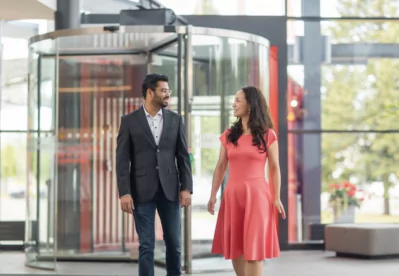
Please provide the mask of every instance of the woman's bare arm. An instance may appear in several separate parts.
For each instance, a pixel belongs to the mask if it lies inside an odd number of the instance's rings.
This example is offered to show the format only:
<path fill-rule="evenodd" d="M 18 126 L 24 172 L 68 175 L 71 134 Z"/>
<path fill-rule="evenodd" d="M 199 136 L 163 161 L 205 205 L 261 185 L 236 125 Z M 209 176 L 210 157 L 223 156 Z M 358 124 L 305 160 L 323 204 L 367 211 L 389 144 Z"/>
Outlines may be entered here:
<path fill-rule="evenodd" d="M 228 162 L 227 152 L 224 146 L 222 145 L 220 149 L 219 156 L 219 158 L 213 174 L 211 197 L 216 197 L 216 196 L 221 184 L 227 168 Z"/>
<path fill-rule="evenodd" d="M 280 200 L 281 180 L 279 161 L 278 144 L 277 140 L 269 146 L 267 151 L 268 153 L 268 162 L 269 170 L 271 174 L 272 182 L 274 186 L 274 200 Z"/>

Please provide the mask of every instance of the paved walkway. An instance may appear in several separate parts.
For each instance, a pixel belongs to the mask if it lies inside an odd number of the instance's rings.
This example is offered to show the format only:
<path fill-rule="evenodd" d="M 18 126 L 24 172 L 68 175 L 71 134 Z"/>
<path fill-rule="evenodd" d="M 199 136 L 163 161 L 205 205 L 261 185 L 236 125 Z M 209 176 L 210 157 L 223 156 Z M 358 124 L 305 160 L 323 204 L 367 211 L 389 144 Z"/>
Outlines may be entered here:
<path fill-rule="evenodd" d="M 283 252 L 281 258 L 271 261 L 266 262 L 264 275 L 273 276 L 321 276 L 352 275 L 373 276 L 377 275 L 386 276 L 399 276 L 399 259 L 387 260 L 361 260 L 340 258 L 336 258 L 333 254 L 317 251 L 291 251 L 289 252 Z M 78 262 L 71 263 L 63 262 L 58 262 L 58 269 L 56 273 L 27 268 L 24 265 L 24 255 L 21 253 L 0 253 L 0 275 L 76 275 L 92 275 L 123 276 L 127 275 L 132 276 L 137 276 L 137 264 L 133 263 L 100 263 Z M 229 262 L 219 259 L 208 259 L 200 262 L 196 262 L 195 266 L 201 266 L 206 269 L 213 268 L 222 263 L 227 267 L 231 267 Z M 206 276 L 221 276 L 234 275 L 234 272 L 214 273 L 196 274 Z M 156 268 L 156 276 L 165 276 L 165 271 L 161 268 Z"/>

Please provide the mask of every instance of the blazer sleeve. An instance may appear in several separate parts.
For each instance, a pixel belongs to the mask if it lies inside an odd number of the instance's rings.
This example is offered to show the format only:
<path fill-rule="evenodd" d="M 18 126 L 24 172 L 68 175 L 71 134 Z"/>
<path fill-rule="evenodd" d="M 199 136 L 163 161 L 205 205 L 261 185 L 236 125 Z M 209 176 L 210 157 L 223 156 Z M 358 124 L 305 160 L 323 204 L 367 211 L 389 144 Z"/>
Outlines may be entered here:
<path fill-rule="evenodd" d="M 182 117 L 183 116 L 179 115 L 178 134 L 176 146 L 176 156 L 177 166 L 179 175 L 180 185 L 180 191 L 187 190 L 192 194 L 193 192 L 193 183 L 191 165 L 189 153 L 187 147 L 185 132 L 185 128 Z"/>
<path fill-rule="evenodd" d="M 130 156 L 131 148 L 131 144 L 130 133 L 128 124 L 126 116 L 122 116 L 119 131 L 117 136 L 116 159 L 116 169 L 118 189 L 119 193 L 119 197 L 121 197 L 128 194 L 133 195 L 131 194 L 130 171 L 130 164 L 131 160 Z"/>

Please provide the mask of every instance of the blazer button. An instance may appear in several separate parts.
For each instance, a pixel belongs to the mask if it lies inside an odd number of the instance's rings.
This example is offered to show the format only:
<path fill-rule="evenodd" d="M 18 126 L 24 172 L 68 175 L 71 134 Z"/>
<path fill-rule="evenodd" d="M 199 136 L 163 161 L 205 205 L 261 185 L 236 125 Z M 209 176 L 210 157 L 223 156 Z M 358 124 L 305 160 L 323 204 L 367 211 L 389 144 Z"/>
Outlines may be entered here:
<path fill-rule="evenodd" d="M 160 152 L 159 148 L 157 151 L 158 152 Z"/>
<path fill-rule="evenodd" d="M 158 170 L 158 166 L 156 166 L 156 170 Z"/>

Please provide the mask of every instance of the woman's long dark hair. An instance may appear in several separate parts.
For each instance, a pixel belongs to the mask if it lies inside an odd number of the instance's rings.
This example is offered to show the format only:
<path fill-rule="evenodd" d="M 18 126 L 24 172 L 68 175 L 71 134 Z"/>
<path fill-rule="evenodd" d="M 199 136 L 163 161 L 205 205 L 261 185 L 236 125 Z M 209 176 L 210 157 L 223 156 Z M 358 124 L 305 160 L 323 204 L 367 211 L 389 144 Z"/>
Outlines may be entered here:
<path fill-rule="evenodd" d="M 273 129 L 273 123 L 270 114 L 269 108 L 267 104 L 266 100 L 261 90 L 253 86 L 247 86 L 241 89 L 244 92 L 246 100 L 250 107 L 250 112 L 248 124 L 248 127 L 251 131 L 253 138 L 252 145 L 257 146 L 261 153 L 266 152 L 266 143 L 264 135 L 269 129 Z M 228 135 L 228 140 L 237 147 L 237 142 L 240 137 L 243 133 L 243 128 L 241 118 L 237 118 L 239 119 L 233 124 Z"/>

